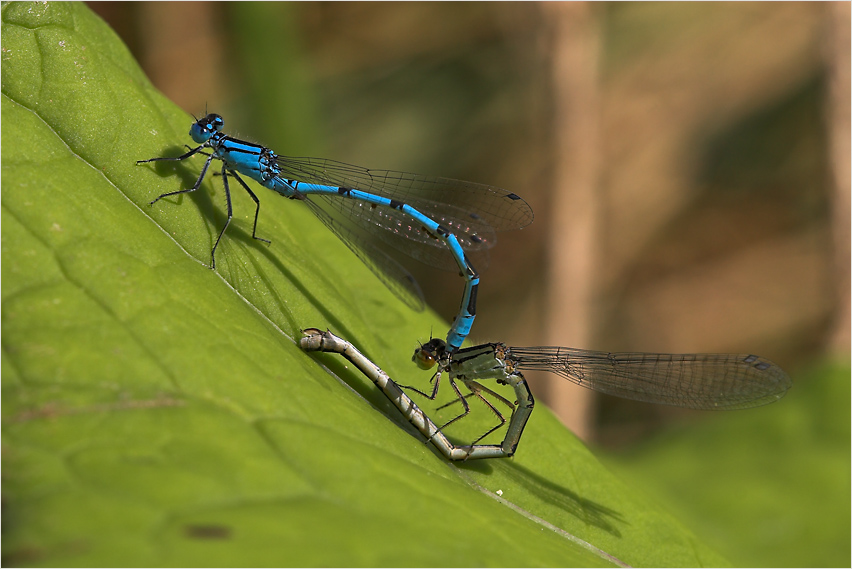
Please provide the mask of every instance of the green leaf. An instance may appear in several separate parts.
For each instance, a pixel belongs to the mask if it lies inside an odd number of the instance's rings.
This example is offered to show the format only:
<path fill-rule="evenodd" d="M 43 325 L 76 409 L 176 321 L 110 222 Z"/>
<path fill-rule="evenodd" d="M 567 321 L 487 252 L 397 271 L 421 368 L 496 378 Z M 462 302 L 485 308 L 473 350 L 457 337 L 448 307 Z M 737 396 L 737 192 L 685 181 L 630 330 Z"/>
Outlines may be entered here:
<path fill-rule="evenodd" d="M 157 195 L 192 185 L 202 162 L 135 165 L 135 160 L 182 153 L 191 119 L 152 87 L 116 36 L 81 3 L 10 3 L 2 6 L 2 218 L 4 526 L 3 561 L 6 565 L 116 566 L 445 565 L 720 565 L 726 562 L 651 502 L 617 480 L 542 406 L 533 414 L 516 458 L 449 465 L 408 426 L 382 394 L 333 355 L 307 355 L 297 348 L 300 327 L 327 327 L 353 342 L 401 383 L 426 385 L 430 374 L 414 369 L 409 355 L 428 330 L 445 327 L 433 314 L 410 314 L 302 204 L 257 190 L 263 202 L 258 234 L 273 241 L 269 247 L 251 238 L 253 203 L 234 191 L 235 218 L 217 252 L 217 271 L 208 269 L 210 249 L 224 221 L 221 182 L 209 178 L 198 192 L 146 205 Z"/>
<path fill-rule="evenodd" d="M 780 567 L 844 567 L 850 564 L 850 417 L 850 372 L 848 360 L 796 375 L 794 390 L 779 404 L 745 413 L 731 413 L 725 421 L 706 422 L 667 433 L 630 452 L 612 459 L 630 478 L 658 496 L 664 504 L 741 566 Z"/>

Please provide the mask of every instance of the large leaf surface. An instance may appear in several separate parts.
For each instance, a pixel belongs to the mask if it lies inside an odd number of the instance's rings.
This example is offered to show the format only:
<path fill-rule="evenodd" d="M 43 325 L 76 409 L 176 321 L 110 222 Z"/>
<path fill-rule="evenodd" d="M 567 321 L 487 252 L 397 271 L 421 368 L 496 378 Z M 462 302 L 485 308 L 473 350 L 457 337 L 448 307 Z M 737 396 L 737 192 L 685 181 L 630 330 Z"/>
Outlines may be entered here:
<path fill-rule="evenodd" d="M 736 563 L 749 567 L 847 567 L 850 563 L 850 372 L 848 359 L 817 367 L 796 375 L 795 390 L 782 403 L 746 413 L 728 414 L 725 421 L 710 421 L 669 431 L 618 457 L 617 469 L 658 497 L 660 501 Z"/>
<path fill-rule="evenodd" d="M 3 556 L 5 565 L 561 565 L 718 565 L 726 562 L 648 500 L 618 481 L 543 407 L 534 412 L 516 458 L 450 465 L 419 438 L 374 387 L 331 355 L 304 355 L 296 345 L 300 327 L 328 327 L 353 342 L 402 384 L 429 381 L 409 360 L 417 340 L 444 326 L 432 314 L 412 315 L 300 204 L 256 188 L 263 202 L 259 234 L 273 241 L 270 247 L 251 239 L 252 202 L 235 190 L 235 220 L 219 248 L 215 273 L 208 268 L 210 247 L 224 221 L 221 181 L 212 179 L 193 194 L 147 205 L 156 195 L 192 185 L 201 162 L 135 166 L 135 160 L 182 153 L 190 118 L 153 89 L 116 36 L 81 3 L 12 4 L 2 8 L 2 226 L 4 522 Z"/>

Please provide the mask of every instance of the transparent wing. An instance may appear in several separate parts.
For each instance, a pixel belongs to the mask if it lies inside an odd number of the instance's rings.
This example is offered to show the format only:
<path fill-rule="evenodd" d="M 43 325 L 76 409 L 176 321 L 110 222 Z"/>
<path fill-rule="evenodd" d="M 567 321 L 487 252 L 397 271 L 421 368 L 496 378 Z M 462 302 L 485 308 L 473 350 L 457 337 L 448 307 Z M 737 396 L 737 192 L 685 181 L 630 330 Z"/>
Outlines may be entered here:
<path fill-rule="evenodd" d="M 319 194 L 312 194 L 305 197 L 321 203 L 324 210 L 333 218 L 359 228 L 394 249 L 433 267 L 454 272 L 460 270 L 446 243 L 415 220 L 404 213 L 388 207 L 376 207 L 363 201 Z M 435 206 L 425 207 L 421 204 L 420 211 L 438 223 L 450 229 L 457 238 L 463 249 L 471 254 L 485 252 L 496 243 L 496 236 L 493 229 L 486 225 L 474 223 L 465 223 L 458 217 L 451 217 L 447 214 L 454 210 L 452 206 L 442 205 L 439 212 Z M 483 270 L 487 267 L 481 263 L 476 265 L 479 270 Z M 479 255 L 477 259 L 487 259 L 487 256 Z"/>
<path fill-rule="evenodd" d="M 521 229 L 533 221 L 533 213 L 529 205 L 517 195 L 497 187 L 452 179 L 385 170 L 373 170 L 325 159 L 278 156 L 277 163 L 285 178 L 312 183 L 357 189 L 404 202 L 417 209 L 426 210 L 457 220 L 462 225 L 470 223 L 487 225 L 497 231 Z M 446 212 L 441 208 L 451 206 Z"/>
<path fill-rule="evenodd" d="M 422 291 L 413 276 L 402 266 L 396 261 L 370 243 L 357 229 L 347 226 L 346 220 L 333 218 L 316 203 L 307 197 L 303 200 L 317 217 L 321 220 L 391 291 L 400 300 L 415 311 L 422 311 L 425 305 Z"/>
<path fill-rule="evenodd" d="M 780 399 L 792 385 L 792 380 L 780 367 L 768 360 L 755 355 L 735 354 L 689 354 L 609 353 L 561 347 L 511 347 L 509 358 L 521 369 L 548 371 L 559 375 L 579 385 L 604 393 L 628 399 L 698 409 L 739 409 L 763 405 Z"/>

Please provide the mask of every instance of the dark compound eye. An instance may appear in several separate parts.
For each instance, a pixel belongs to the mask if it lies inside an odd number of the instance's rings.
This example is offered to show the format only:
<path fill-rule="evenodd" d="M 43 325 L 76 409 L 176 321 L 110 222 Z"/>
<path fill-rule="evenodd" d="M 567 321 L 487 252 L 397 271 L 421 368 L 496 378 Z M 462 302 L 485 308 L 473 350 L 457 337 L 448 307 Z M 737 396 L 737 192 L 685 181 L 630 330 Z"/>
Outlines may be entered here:
<path fill-rule="evenodd" d="M 424 370 L 428 370 L 435 366 L 436 360 L 433 354 L 426 350 L 418 347 L 413 356 L 412 359 L 418 367 Z"/>

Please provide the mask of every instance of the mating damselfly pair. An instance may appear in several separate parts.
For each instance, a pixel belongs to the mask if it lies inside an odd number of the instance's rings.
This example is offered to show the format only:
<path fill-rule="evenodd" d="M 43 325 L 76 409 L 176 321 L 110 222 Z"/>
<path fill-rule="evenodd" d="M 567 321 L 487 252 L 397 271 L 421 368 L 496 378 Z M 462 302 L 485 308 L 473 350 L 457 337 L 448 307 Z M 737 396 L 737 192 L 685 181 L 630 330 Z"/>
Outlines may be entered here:
<path fill-rule="evenodd" d="M 431 393 L 407 387 L 433 401 L 444 373 L 464 411 L 438 428 L 390 378 L 349 343 L 327 332 L 309 328 L 301 342 L 303 350 L 341 353 L 372 379 L 424 436 L 452 460 L 513 456 L 535 403 L 521 370 L 527 369 L 549 370 L 585 387 L 631 399 L 705 409 L 746 408 L 778 400 L 792 384 L 789 377 L 774 363 L 754 355 L 608 353 L 556 347 L 511 348 L 498 342 L 461 349 L 475 318 L 479 276 L 467 254 L 483 253 L 495 245 L 497 231 L 523 228 L 533 220 L 530 206 L 516 194 L 495 187 L 449 179 L 384 170 L 371 170 L 329 160 L 280 156 L 263 146 L 224 135 L 224 119 L 215 113 L 194 121 L 188 134 L 199 145 L 178 157 L 160 157 L 136 162 L 183 161 L 199 153 L 208 157 L 194 186 L 161 195 L 152 201 L 198 190 L 214 159 L 220 160 L 228 217 L 211 250 L 211 268 L 215 268 L 215 252 L 233 216 L 228 177 L 235 178 L 256 204 L 252 237 L 267 242 L 256 234 L 261 202 L 241 177 L 240 173 L 285 197 L 302 202 L 358 256 L 397 297 L 416 310 L 423 307 L 422 293 L 410 273 L 367 238 L 373 237 L 386 246 L 438 268 L 458 270 L 465 281 L 462 302 L 445 340 L 435 339 L 415 350 L 413 360 L 424 370 L 438 365 Z M 470 413 L 470 396 L 484 402 L 500 421 L 470 445 L 454 446 L 442 430 Z M 501 444 L 477 444 L 508 421 L 491 400 L 510 409 L 507 432 Z M 513 403 L 480 383 L 488 378 L 513 387 L 516 399 Z M 460 381 L 471 393 L 463 394 L 455 382 Z"/>

